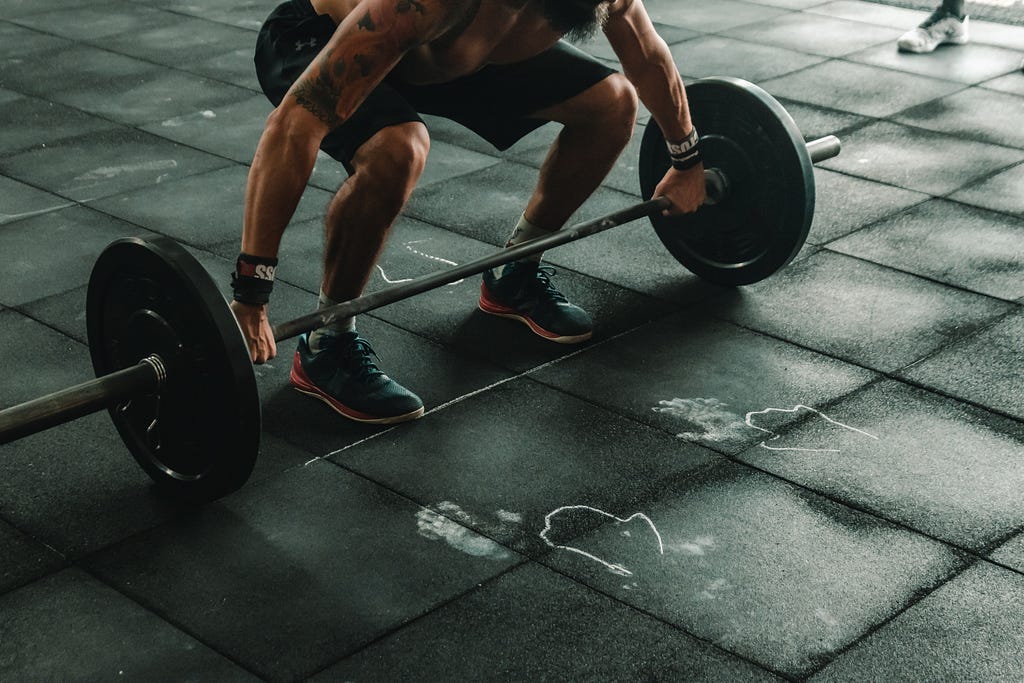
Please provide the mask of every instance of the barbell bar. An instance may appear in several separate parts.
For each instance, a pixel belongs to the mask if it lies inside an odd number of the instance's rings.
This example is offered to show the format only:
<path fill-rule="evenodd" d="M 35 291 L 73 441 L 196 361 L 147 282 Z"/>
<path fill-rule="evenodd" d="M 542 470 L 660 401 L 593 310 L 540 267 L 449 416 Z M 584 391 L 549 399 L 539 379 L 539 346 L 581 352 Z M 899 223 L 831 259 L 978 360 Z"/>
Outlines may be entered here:
<path fill-rule="evenodd" d="M 159 487 L 181 498 L 209 501 L 241 486 L 250 475 L 258 453 L 261 417 L 258 391 L 246 341 L 210 274 L 182 247 L 168 237 L 118 239 L 102 252 L 91 273 L 87 297 L 88 344 L 98 378 L 0 411 L 0 445 L 107 408 L 126 446 Z M 805 142 L 785 109 L 765 91 L 745 81 L 719 78 L 698 81 L 688 86 L 691 113 L 704 141 L 708 203 L 694 214 L 664 216 L 671 203 L 663 197 L 652 198 L 653 186 L 670 167 L 664 140 L 654 121 L 648 124 L 642 141 L 639 167 L 643 202 L 511 248 L 279 324 L 272 329 L 278 343 L 343 318 L 367 312 L 514 261 L 645 217 L 650 218 L 658 235 L 677 259 L 699 275 L 722 284 L 747 284 L 774 273 L 794 256 L 806 237 L 814 202 L 812 164 L 838 155 L 841 142 L 833 135 Z M 719 236 L 698 235 L 709 242 L 684 241 L 700 230 L 701 213 L 726 223 Z M 761 251 L 745 234 L 763 230 Z M 755 221 L 755 225 L 739 224 L 735 218 Z M 737 240 L 730 255 L 728 239 Z"/>

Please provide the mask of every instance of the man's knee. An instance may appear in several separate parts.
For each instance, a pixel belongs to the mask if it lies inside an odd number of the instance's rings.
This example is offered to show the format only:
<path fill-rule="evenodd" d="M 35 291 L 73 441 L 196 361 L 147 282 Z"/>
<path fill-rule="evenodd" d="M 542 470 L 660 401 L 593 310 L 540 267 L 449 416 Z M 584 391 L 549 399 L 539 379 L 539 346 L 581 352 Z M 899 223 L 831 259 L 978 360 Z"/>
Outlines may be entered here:
<path fill-rule="evenodd" d="M 388 127 L 380 131 L 366 144 L 362 147 L 353 162 L 356 173 L 354 177 L 364 190 L 381 200 L 391 203 L 395 202 L 404 204 L 414 189 L 424 169 L 430 148 L 430 139 L 425 127 L 417 121 Z"/>
<path fill-rule="evenodd" d="M 594 87 L 594 116 L 593 121 L 599 123 L 609 135 L 628 140 L 632 134 L 638 113 L 639 101 L 635 86 L 621 73 L 613 73 Z"/>

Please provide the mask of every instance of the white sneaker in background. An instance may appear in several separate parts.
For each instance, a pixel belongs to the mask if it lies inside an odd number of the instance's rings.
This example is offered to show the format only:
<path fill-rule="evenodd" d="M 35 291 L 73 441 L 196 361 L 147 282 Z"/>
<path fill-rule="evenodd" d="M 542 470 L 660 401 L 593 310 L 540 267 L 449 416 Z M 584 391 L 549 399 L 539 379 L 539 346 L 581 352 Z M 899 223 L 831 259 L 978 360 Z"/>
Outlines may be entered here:
<path fill-rule="evenodd" d="M 934 11 L 921 25 L 907 32 L 900 37 L 897 44 L 900 51 L 918 53 L 930 53 L 943 44 L 952 44 L 961 45 L 967 43 L 969 39 L 969 17 L 965 15 L 962 19 L 939 8 Z"/>

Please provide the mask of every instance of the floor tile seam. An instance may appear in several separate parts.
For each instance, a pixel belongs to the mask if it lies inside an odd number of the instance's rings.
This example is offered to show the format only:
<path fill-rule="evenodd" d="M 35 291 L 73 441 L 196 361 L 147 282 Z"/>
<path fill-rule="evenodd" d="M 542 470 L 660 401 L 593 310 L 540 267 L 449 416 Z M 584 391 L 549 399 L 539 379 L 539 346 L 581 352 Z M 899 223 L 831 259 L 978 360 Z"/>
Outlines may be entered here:
<path fill-rule="evenodd" d="M 999 77 L 1015 73 L 1012 69 L 1006 73 L 987 76 L 978 80 L 972 80 L 968 81 L 945 78 L 939 76 L 923 74 L 919 72 L 899 69 L 894 67 L 867 62 L 858 61 L 850 58 L 857 53 L 852 53 L 846 56 L 834 58 L 834 60 L 850 65 L 885 71 L 896 76 L 906 77 L 911 80 L 921 79 L 941 82 L 954 86 L 960 86 L 960 89 L 935 98 L 918 103 L 912 106 L 920 106 L 942 98 L 951 96 L 961 91 Z"/>
<path fill-rule="evenodd" d="M 751 22 L 751 23 L 710 32 L 708 34 L 731 40 L 771 48 L 786 50 L 804 56 L 823 59 L 823 61 L 770 78 L 779 78 L 789 76 L 810 67 L 819 66 L 828 60 L 841 59 L 865 50 L 880 47 L 892 41 L 883 39 L 878 42 L 864 45 L 839 54 L 812 52 L 777 43 L 766 42 L 752 38 L 738 38 L 729 34 L 729 32 L 750 27 L 758 28 L 764 25 L 762 21 Z M 787 13 L 788 15 L 805 14 L 811 17 L 820 17 L 824 15 L 798 10 L 794 10 Z M 781 17 L 786 15 L 780 15 L 772 19 Z M 830 17 L 836 19 L 840 18 Z"/>
<path fill-rule="evenodd" d="M 849 253 L 832 248 L 830 243 L 820 245 L 820 249 L 828 252 L 833 255 L 851 259 L 878 267 L 890 272 L 908 276 L 961 293 L 979 297 L 994 303 L 1013 305 L 1017 299 L 1002 298 L 983 292 L 970 289 L 963 285 L 938 279 L 932 276 L 907 270 L 897 266 L 874 260 L 867 256 Z M 849 233 L 850 235 L 860 232 L 863 228 Z M 902 211 L 890 216 L 899 216 Z M 953 336 L 954 340 L 959 338 Z"/>
<path fill-rule="evenodd" d="M 466 599 L 471 595 L 483 591 L 492 584 L 496 583 L 506 576 L 525 566 L 536 563 L 527 557 L 523 558 L 466 590 L 459 592 L 433 604 L 429 609 L 388 629 L 339 658 L 324 665 L 307 675 L 304 680 L 308 680 L 348 660 L 382 642 L 394 635 L 430 618 L 434 614 L 442 611 L 449 606 Z"/>
<path fill-rule="evenodd" d="M 898 119 L 900 117 L 916 108 L 936 104 L 942 100 L 977 87 L 977 85 L 970 85 L 958 91 L 904 108 L 881 119 L 889 124 L 911 129 L 917 132 L 932 135 L 936 135 L 970 144 L 978 144 L 1016 152 L 1019 154 L 1024 155 L 1024 142 L 1019 146 L 994 142 L 979 135 L 972 135 L 971 132 L 979 129 L 975 128 L 971 131 L 963 132 L 949 131 L 931 128 L 918 124 Z M 1024 161 L 1024 156 L 1000 169 L 1002 172 Z M 1024 105 L 1024 97 L 1020 97 L 1022 105 Z"/>
<path fill-rule="evenodd" d="M 165 70 L 184 74 L 241 90 L 249 91 L 254 94 L 262 94 L 261 92 L 252 88 L 227 81 L 220 78 L 190 71 L 182 66 L 175 66 L 154 61 L 147 57 L 119 52 L 106 45 L 99 38 L 94 42 L 82 39 L 69 39 L 54 33 L 32 27 L 15 24 L 20 28 L 27 29 L 48 37 L 69 41 L 73 45 L 64 49 L 72 49 L 76 47 L 84 47 L 140 62 L 157 70 Z M 121 124 L 124 125 L 149 125 L 157 122 L 157 120 L 139 122 L 135 124 Z M 98 115 L 81 109 L 87 114 Z M 33 96 L 42 99 L 38 94 Z M 130 30 L 123 33 L 131 33 Z M 64 104 L 63 106 L 73 106 Z"/>
<path fill-rule="evenodd" d="M 157 6 L 156 8 L 167 13 L 188 18 L 205 21 L 211 23 L 230 27 L 248 31 L 255 36 L 259 32 L 259 28 L 251 28 L 225 21 L 204 16 L 200 16 L 181 11 L 172 6 Z M 124 0 L 128 3 L 145 7 L 153 7 L 153 4 L 142 0 Z M 262 14 L 258 16 L 261 22 L 265 19 L 266 15 Z"/>
<path fill-rule="evenodd" d="M 107 579 L 102 572 L 94 571 L 84 561 L 103 551 L 101 549 L 87 555 L 75 562 L 73 566 L 143 610 L 181 633 L 194 640 L 213 653 L 233 664 L 260 681 L 269 681 L 255 670 L 250 668 L 243 662 L 230 653 L 223 650 L 183 622 L 176 619 L 167 614 L 155 604 L 151 604 L 140 595 L 135 595 L 122 589 L 116 582 Z M 118 545 L 134 537 L 133 535 L 112 544 L 108 548 Z"/>
<path fill-rule="evenodd" d="M 526 379 L 537 382 L 531 375 L 537 372 L 593 350 L 633 332 L 638 328 L 632 328 L 593 342 L 559 357 L 540 364 L 534 367 L 503 378 L 426 410 L 420 419 L 441 411 L 481 394 L 486 393 L 506 384 L 521 379 Z M 346 451 L 359 446 L 402 427 L 401 423 L 370 434 L 364 438 L 306 462 L 300 467 L 305 467 L 319 460 L 328 460 L 335 464 L 339 464 L 330 459 Z"/>
<path fill-rule="evenodd" d="M 564 570 L 542 561 L 551 553 L 547 553 L 534 561 L 548 570 L 560 575 L 587 590 L 604 597 L 619 605 L 664 625 L 671 629 L 715 650 L 742 661 L 787 681 L 798 681 L 799 679 L 777 670 L 773 669 L 766 664 L 739 652 L 731 650 L 707 637 L 699 635 L 684 627 L 648 609 L 627 602 L 619 596 L 588 583 Z"/>
<path fill-rule="evenodd" d="M 905 372 L 916 365 L 932 358 L 948 347 L 937 349 L 901 367 L 890 371 L 866 365 L 856 360 L 839 357 L 792 339 L 787 338 L 771 332 L 740 323 L 714 313 L 709 313 L 712 317 L 754 333 L 776 340 L 850 366 L 868 371 L 883 378 L 913 387 L 944 398 L 968 405 L 994 415 L 1016 422 L 1024 422 L 1021 417 L 942 390 L 899 374 Z M 996 325 L 1004 319 L 1018 314 L 1019 309 L 1012 309 L 986 322 L 984 329 Z M 971 336 L 966 335 L 957 341 L 964 341 Z M 1019 308 L 1024 308 L 1024 304 L 1017 304 Z"/>

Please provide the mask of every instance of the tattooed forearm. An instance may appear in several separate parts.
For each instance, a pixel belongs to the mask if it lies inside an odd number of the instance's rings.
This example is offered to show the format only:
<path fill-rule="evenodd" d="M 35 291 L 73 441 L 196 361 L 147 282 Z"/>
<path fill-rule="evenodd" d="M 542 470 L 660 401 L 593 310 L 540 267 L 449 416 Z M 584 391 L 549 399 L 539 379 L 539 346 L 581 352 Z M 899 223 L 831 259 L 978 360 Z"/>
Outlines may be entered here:
<path fill-rule="evenodd" d="M 367 55 L 357 54 L 354 57 L 355 64 L 359 67 L 361 76 L 366 77 L 370 75 L 375 65 L 375 61 Z"/>
<path fill-rule="evenodd" d="M 344 121 L 337 113 L 336 109 L 341 93 L 342 87 L 340 80 L 346 69 L 344 62 L 338 61 L 330 64 L 323 56 L 320 60 L 320 70 L 315 78 L 300 79 L 294 86 L 293 94 L 297 102 L 332 129 L 339 127 Z"/>

